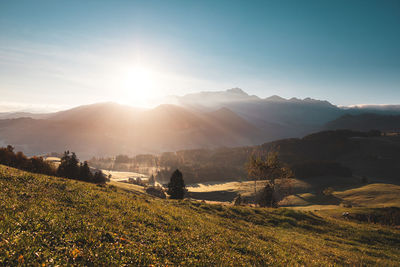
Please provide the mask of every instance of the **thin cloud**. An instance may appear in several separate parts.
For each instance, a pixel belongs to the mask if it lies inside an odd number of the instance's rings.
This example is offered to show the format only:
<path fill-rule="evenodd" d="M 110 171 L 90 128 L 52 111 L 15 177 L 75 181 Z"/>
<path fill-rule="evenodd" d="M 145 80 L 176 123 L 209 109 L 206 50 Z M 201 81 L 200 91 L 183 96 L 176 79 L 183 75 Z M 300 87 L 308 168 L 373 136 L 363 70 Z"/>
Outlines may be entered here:
<path fill-rule="evenodd" d="M 70 108 L 70 106 L 65 105 L 43 104 L 33 104 L 14 102 L 0 102 L 0 112 L 20 112 L 41 113 L 54 112 L 58 111 L 63 110 Z"/>

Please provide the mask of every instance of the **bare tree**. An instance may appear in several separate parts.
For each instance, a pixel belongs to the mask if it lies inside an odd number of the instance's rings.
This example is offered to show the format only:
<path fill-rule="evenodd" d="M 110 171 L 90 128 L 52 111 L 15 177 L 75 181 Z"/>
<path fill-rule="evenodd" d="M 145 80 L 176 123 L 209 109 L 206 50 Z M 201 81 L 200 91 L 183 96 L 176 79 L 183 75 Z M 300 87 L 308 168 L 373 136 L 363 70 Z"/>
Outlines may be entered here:
<path fill-rule="evenodd" d="M 284 188 L 284 186 L 288 184 L 287 178 L 291 177 L 292 173 L 288 167 L 284 166 L 279 160 L 277 152 L 270 152 L 264 157 L 252 155 L 249 160 L 246 167 L 247 167 L 248 177 L 250 180 L 254 180 L 254 187 L 255 203 L 259 202 L 263 206 L 275 206 L 276 202 L 275 195 Z M 257 180 L 267 180 L 268 182 L 263 190 L 261 195 L 261 199 L 257 202 Z M 278 185 L 277 179 L 281 180 Z"/>

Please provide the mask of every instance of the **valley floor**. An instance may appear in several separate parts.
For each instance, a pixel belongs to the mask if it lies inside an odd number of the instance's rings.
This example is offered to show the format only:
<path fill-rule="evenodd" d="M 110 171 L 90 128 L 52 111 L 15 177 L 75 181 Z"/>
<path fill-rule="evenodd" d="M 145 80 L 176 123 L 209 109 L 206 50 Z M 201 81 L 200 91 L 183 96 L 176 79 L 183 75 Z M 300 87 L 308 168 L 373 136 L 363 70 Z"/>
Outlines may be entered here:
<path fill-rule="evenodd" d="M 143 193 L 109 184 L 103 186 L 24 172 L 0 165 L 0 261 L 2 265 L 32 264 L 57 265 L 121 265 L 125 264 L 138 265 L 200 265 L 204 266 L 257 265 L 285 266 L 302 265 L 313 266 L 360 265 L 396 266 L 400 261 L 400 230 L 395 227 L 347 220 L 324 213 L 304 212 L 284 208 L 272 209 L 215 205 L 188 200 L 180 201 L 156 199 Z"/>

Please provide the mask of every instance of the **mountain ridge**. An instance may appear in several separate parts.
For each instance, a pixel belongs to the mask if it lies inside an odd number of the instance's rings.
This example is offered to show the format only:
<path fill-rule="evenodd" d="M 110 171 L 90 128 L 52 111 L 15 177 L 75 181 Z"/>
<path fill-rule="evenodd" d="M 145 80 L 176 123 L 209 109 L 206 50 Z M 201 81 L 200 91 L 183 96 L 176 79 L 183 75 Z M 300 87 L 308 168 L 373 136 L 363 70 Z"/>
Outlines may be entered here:
<path fill-rule="evenodd" d="M 244 144 L 255 144 L 263 140 L 256 127 L 227 109 L 208 113 L 197 113 L 180 106 L 172 105 L 162 105 L 150 110 L 138 110 L 112 103 L 103 103 L 80 107 L 57 113 L 46 119 L 39 119 L 25 118 L 0 120 L 0 143 L 5 144 L 12 144 L 29 155 L 55 151 L 72 150 L 80 154 L 84 158 L 88 158 L 94 155 L 109 155 L 121 153 L 131 154 L 153 152 L 171 151 L 189 148 L 229 146 L 238 146 Z"/>
<path fill-rule="evenodd" d="M 185 149 L 208 148 L 254 145 L 285 138 L 297 138 L 326 128 L 328 124 L 346 114 L 355 115 L 363 113 L 360 109 L 342 109 L 326 101 L 308 98 L 302 99 L 285 99 L 279 96 L 274 96 L 264 99 L 248 94 L 240 88 L 233 88 L 225 91 L 196 93 L 183 96 L 179 105 L 166 103 L 151 109 L 143 109 L 111 102 L 95 103 L 53 113 L 43 114 L 37 118 L 30 118 L 25 113 L 23 118 L 14 120 L 8 115 L 7 119 L 0 120 L 0 144 L 13 144 L 29 155 L 51 152 L 61 152 L 68 149 L 78 152 L 84 157 L 111 155 L 122 153 L 130 155 L 140 153 L 155 153 Z M 385 111 L 379 110 L 378 114 L 387 114 Z M 398 114 L 389 110 L 388 114 Z"/>

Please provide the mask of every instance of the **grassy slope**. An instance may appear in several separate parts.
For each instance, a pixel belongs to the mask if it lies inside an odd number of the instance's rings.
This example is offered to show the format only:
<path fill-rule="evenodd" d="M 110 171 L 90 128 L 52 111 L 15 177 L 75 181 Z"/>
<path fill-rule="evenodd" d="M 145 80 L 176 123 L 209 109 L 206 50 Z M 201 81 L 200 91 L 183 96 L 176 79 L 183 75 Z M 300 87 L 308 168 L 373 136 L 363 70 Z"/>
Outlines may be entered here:
<path fill-rule="evenodd" d="M 327 209 L 336 209 L 341 202 L 349 203 L 355 207 L 379 208 L 388 207 L 396 207 L 400 208 L 400 185 L 384 184 L 376 183 L 342 191 L 335 191 L 332 196 L 326 196 L 308 193 L 299 194 L 288 196 L 282 204 L 292 206 L 299 210 L 307 210 L 309 211 Z"/>
<path fill-rule="evenodd" d="M 243 181 L 239 182 L 235 181 L 233 182 L 224 182 L 204 183 L 200 183 L 195 185 L 191 185 L 186 188 L 189 190 L 189 196 L 194 199 L 218 201 L 229 202 L 233 201 L 235 197 L 239 194 L 243 197 L 253 199 L 254 195 L 254 181 Z M 293 190 L 303 190 L 307 189 L 311 186 L 304 182 L 297 179 L 290 179 L 290 184 Z M 256 182 L 257 188 L 257 192 L 261 190 L 266 186 L 267 181 L 261 180 Z"/>
<path fill-rule="evenodd" d="M 400 207 L 400 185 L 384 184 L 376 183 L 378 184 L 371 184 L 357 188 L 334 193 L 334 195 L 343 199 L 353 204 L 358 206 L 379 207 Z"/>
<path fill-rule="evenodd" d="M 389 227 L 344 221 L 286 209 L 269 210 L 260 208 L 238 207 L 229 207 L 186 201 L 158 200 L 144 195 L 131 193 L 113 186 L 102 187 L 75 181 L 27 173 L 0 165 L 0 264 L 13 265 L 19 262 L 32 263 L 62 264 L 71 263 L 88 265 L 93 264 L 121 264 L 126 263 L 147 265 L 152 264 L 213 265 L 247 265 L 251 264 L 264 265 L 334 265 L 359 264 L 396 265 L 400 260 L 400 231 Z"/>

